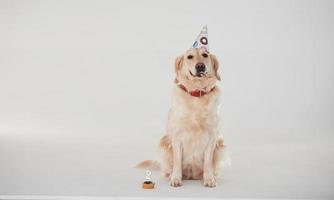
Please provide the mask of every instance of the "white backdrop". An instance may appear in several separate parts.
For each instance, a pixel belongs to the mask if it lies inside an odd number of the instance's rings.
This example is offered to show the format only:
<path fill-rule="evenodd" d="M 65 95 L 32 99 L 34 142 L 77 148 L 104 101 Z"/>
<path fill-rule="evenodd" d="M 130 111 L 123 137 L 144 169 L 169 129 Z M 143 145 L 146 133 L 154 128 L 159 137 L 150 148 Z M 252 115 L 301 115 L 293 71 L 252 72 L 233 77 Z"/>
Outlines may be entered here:
<path fill-rule="evenodd" d="M 334 1 L 176 1 L 72 1 L 0 1 L 0 195 L 160 196 L 185 197 L 281 197 L 304 198 L 334 197 L 332 188 L 334 181 L 333 137 L 334 123 L 334 85 L 333 81 L 334 65 Z M 147 192 L 140 189 L 140 183 L 144 177 L 144 172 L 131 168 L 140 160 L 154 158 L 159 138 L 163 135 L 174 76 L 174 58 L 190 47 L 202 26 L 208 24 L 211 52 L 217 55 L 221 63 L 223 102 L 224 135 L 232 158 L 232 168 L 226 169 L 218 187 L 213 189 L 203 188 L 198 181 L 187 181 L 182 188 L 174 189 L 155 172 L 154 177 L 157 183 L 157 190 Z"/>

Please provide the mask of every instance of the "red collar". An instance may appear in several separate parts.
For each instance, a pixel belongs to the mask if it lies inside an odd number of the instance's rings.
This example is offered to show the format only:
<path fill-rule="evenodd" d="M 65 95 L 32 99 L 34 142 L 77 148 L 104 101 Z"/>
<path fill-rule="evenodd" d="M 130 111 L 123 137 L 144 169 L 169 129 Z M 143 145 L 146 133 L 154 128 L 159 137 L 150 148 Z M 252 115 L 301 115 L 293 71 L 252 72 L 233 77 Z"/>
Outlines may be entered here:
<path fill-rule="evenodd" d="M 207 92 L 203 90 L 199 90 L 189 91 L 187 89 L 184 85 L 180 84 L 177 85 L 183 90 L 188 93 L 192 96 L 196 97 L 200 97 L 205 95 L 209 93 L 215 89 L 215 87 L 214 87 L 209 91 Z"/>

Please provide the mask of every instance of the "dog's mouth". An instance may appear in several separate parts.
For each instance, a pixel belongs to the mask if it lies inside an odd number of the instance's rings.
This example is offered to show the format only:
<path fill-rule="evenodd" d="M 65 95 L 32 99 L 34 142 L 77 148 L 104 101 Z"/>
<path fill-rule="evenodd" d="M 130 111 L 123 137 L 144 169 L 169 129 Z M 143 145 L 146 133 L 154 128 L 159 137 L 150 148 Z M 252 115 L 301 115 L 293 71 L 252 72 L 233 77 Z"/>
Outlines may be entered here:
<path fill-rule="evenodd" d="M 190 75 L 194 77 L 202 78 L 206 76 L 207 73 L 203 72 L 196 73 L 196 75 L 195 75 L 189 70 Z"/>

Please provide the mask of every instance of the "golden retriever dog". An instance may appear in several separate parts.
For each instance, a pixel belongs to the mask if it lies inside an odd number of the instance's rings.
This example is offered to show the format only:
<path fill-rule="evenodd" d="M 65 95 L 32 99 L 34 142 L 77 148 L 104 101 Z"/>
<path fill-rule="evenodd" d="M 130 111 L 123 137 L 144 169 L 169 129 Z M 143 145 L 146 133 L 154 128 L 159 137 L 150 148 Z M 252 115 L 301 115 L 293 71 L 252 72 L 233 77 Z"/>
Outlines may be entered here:
<path fill-rule="evenodd" d="M 215 187 L 217 183 L 217 178 L 220 166 L 224 144 L 223 138 L 220 134 L 219 118 L 220 96 L 221 92 L 216 82 L 221 79 L 218 73 L 219 64 L 215 55 L 211 54 L 204 48 L 192 48 L 182 55 L 176 58 L 175 67 L 176 79 L 172 94 L 172 105 L 168 114 L 168 118 L 166 134 L 161 138 L 159 148 L 159 157 L 158 161 L 145 160 L 136 166 L 142 168 L 152 169 L 157 167 L 161 169 L 162 175 L 170 179 L 170 185 L 175 187 L 182 186 L 182 179 L 203 179 L 204 186 L 211 187 Z"/>

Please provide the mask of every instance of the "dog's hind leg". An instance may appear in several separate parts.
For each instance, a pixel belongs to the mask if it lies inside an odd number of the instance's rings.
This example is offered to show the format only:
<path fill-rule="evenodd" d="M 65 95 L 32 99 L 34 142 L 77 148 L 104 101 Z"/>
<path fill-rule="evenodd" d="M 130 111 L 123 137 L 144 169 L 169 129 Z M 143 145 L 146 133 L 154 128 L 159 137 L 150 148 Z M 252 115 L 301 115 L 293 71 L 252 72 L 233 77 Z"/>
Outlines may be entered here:
<path fill-rule="evenodd" d="M 224 140 L 222 138 L 218 138 L 217 143 L 216 141 L 216 145 L 213 155 L 213 167 L 214 175 L 217 176 L 219 175 L 221 164 L 223 151 L 225 147 L 224 144 Z"/>
<path fill-rule="evenodd" d="M 171 172 L 172 174 L 173 158 L 173 152 L 172 147 L 171 140 L 169 135 L 166 135 L 161 138 L 159 147 L 160 151 L 161 159 L 161 172 L 163 177 L 170 178 Z"/>

